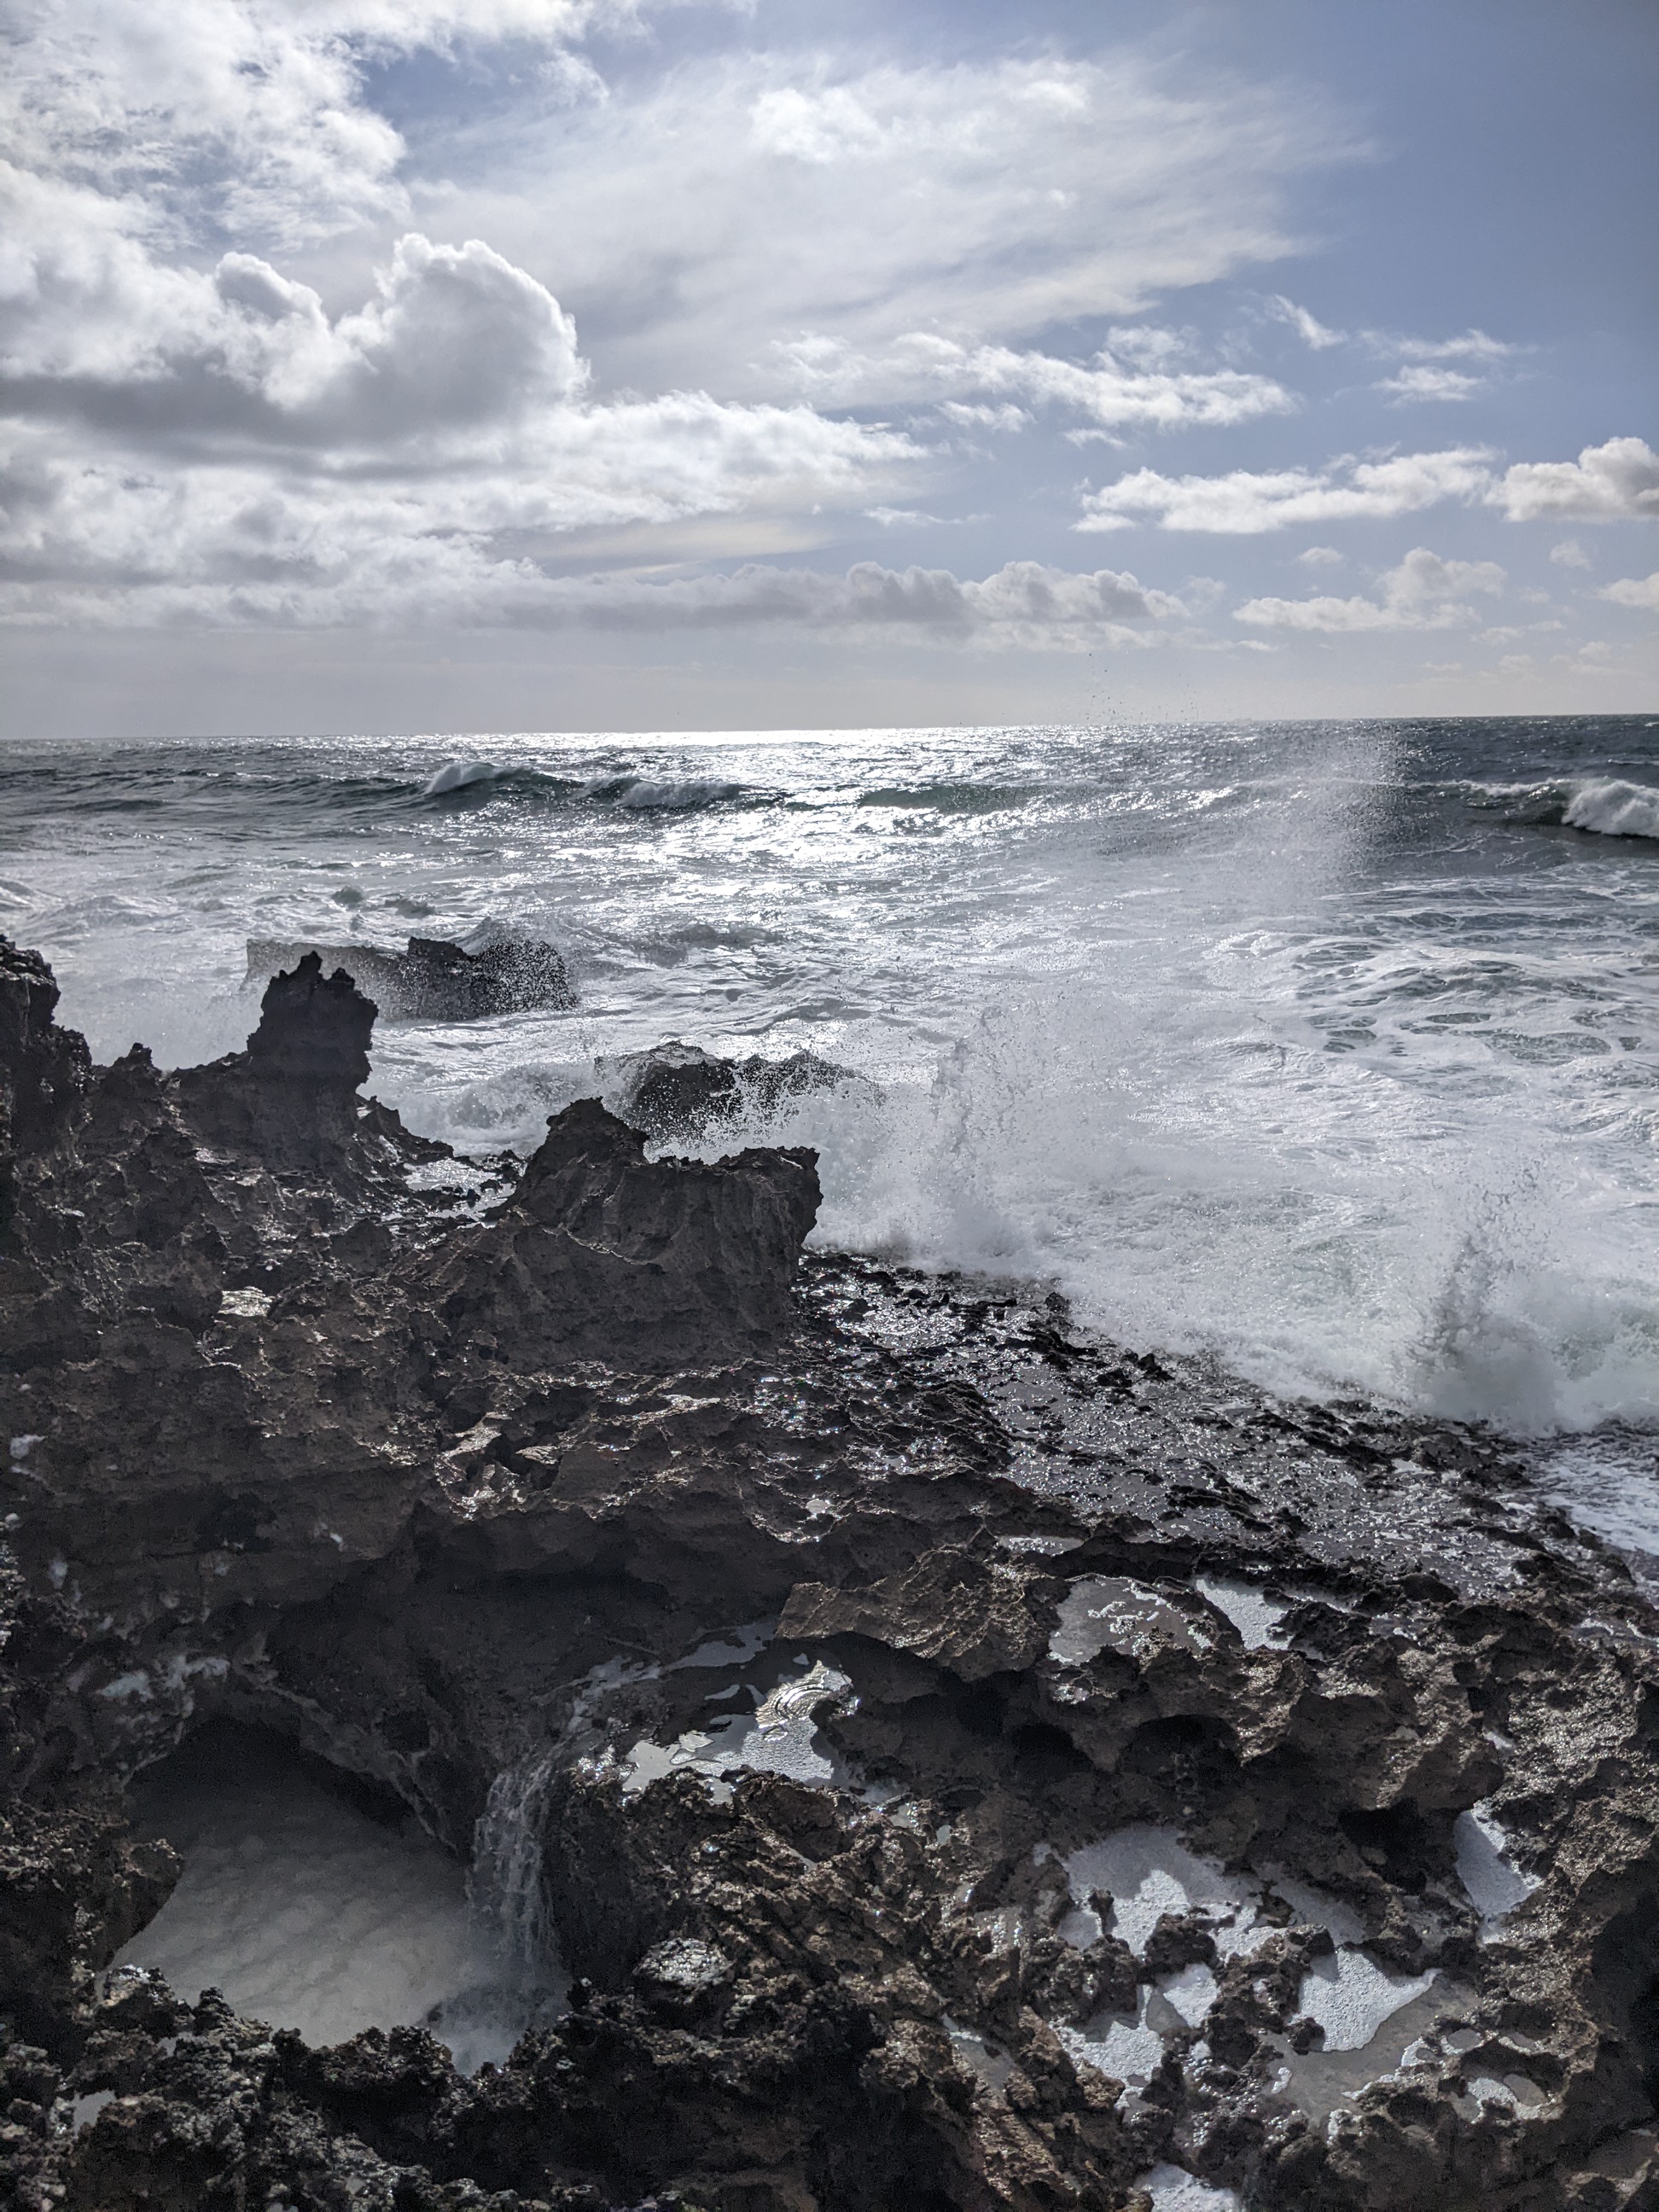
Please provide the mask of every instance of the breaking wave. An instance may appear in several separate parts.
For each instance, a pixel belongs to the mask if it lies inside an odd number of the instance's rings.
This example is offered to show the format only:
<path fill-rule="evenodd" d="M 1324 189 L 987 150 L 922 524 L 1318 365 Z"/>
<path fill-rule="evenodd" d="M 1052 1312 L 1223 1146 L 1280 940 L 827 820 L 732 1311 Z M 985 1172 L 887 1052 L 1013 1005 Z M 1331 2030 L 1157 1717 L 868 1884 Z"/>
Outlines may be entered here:
<path fill-rule="evenodd" d="M 1659 788 L 1614 777 L 1527 785 L 1476 785 L 1468 787 L 1470 803 L 1480 808 L 1501 810 L 1507 820 L 1516 823 L 1559 826 L 1612 837 L 1659 839 Z"/>
<path fill-rule="evenodd" d="M 1608 836 L 1659 838 L 1659 788 L 1619 781 L 1583 784 L 1572 795 L 1561 817 L 1566 826 Z"/>
<path fill-rule="evenodd" d="M 441 767 L 421 785 L 419 799 L 464 801 L 507 795 L 554 803 L 570 802 L 614 805 L 629 811 L 690 811 L 750 796 L 741 784 L 724 779 L 693 778 L 680 780 L 649 777 L 633 770 L 615 771 L 583 780 L 554 775 L 531 766 L 504 764 L 483 758 L 453 760 Z"/>
<path fill-rule="evenodd" d="M 689 811 L 722 804 L 746 796 L 741 784 L 718 779 L 691 779 L 682 781 L 626 776 L 609 779 L 581 793 L 585 797 L 608 799 L 630 811 Z"/>

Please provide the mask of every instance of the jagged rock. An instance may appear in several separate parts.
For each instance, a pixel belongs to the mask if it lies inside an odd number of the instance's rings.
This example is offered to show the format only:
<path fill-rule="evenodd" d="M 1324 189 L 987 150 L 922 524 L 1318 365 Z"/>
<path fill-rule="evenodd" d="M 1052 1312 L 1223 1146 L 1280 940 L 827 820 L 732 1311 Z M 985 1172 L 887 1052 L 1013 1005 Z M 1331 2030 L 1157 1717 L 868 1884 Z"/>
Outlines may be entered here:
<path fill-rule="evenodd" d="M 260 1020 L 245 1051 L 178 1074 L 174 1085 L 184 1115 L 210 1148 L 248 1155 L 272 1170 L 321 1174 L 351 1146 L 359 1115 L 358 1090 L 369 1076 L 368 1047 L 377 1008 L 340 969 L 325 979 L 319 955 L 310 952 L 289 972 L 273 977 L 263 998 Z"/>
<path fill-rule="evenodd" d="M 647 1051 L 602 1058 L 597 1070 L 608 1089 L 613 1086 L 622 1115 L 631 1124 L 659 1142 L 701 1140 L 713 1127 L 737 1119 L 745 1110 L 773 1114 L 789 1098 L 850 1085 L 868 1088 L 863 1079 L 805 1050 L 775 1060 L 754 1054 L 741 1060 L 726 1059 L 673 1038 Z"/>
<path fill-rule="evenodd" d="M 434 1273 L 439 1310 L 457 1341 L 487 1336 L 496 1355 L 534 1370 L 561 1360 L 610 1358 L 648 1367 L 734 1357 L 777 1334 L 791 1317 L 791 1292 L 800 1247 L 814 1220 L 820 1195 L 813 1153 L 799 1150 L 749 1150 L 715 1163 L 645 1159 L 643 1138 L 592 1099 L 550 1118 L 547 1135 L 527 1164 L 519 1186 L 487 1225 L 461 1244 L 451 1266 Z"/>
<path fill-rule="evenodd" d="M 464 1021 L 544 1008 L 566 1010 L 578 1003 L 563 961 L 555 947 L 538 941 L 507 941 L 487 945 L 471 953 L 453 941 L 410 936 L 403 951 L 362 944 L 326 945 L 306 941 L 252 939 L 247 944 L 247 981 L 264 980 L 313 955 L 330 970 L 343 970 L 390 1018 L 444 1021 Z"/>
<path fill-rule="evenodd" d="M 1028 1668 L 1042 1656 L 1048 1644 L 1058 1587 L 1051 1577 L 1038 1580 L 1008 1560 L 988 1561 L 968 1553 L 939 1550 L 902 1571 L 862 1589 L 838 1590 L 804 1583 L 792 1592 L 778 1627 L 781 1637 L 817 1641 L 852 1634 L 946 1664 L 964 1682 Z"/>
<path fill-rule="evenodd" d="M 3 1236 L 16 1201 L 16 1164 L 18 1155 L 43 1148 L 83 1094 L 89 1077 L 89 1054 L 78 1033 L 59 1030 L 52 1021 L 60 993 L 42 956 L 0 937 L 0 1237 Z"/>

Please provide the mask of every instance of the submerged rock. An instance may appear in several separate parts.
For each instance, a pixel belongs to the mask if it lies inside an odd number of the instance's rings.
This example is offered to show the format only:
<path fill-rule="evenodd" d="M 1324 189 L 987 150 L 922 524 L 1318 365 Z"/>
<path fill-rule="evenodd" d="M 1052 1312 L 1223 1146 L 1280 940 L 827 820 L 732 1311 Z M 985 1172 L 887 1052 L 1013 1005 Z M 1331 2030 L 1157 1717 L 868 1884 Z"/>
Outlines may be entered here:
<path fill-rule="evenodd" d="M 1497 1438 L 1361 1407 L 1283 1406 L 1197 1364 L 1138 1358 L 1081 1334 L 1030 1287 L 924 1277 L 802 1249 L 818 1199 L 810 1152 L 647 1162 L 641 1134 L 591 1100 L 567 1109 L 504 1191 L 360 1096 L 374 1006 L 315 963 L 276 981 L 247 1052 L 167 1076 L 138 1048 L 106 1070 L 55 1025 L 44 964 L 0 947 L 0 1088 L 15 1102 L 11 1212 L 0 1228 L 0 2177 L 19 2206 L 598 2212 L 654 2201 L 719 2212 L 1143 2212 L 1148 2199 L 1302 2212 L 1640 2212 L 1659 2201 L 1650 2083 L 1658 2067 L 1659 1861 L 1650 1719 L 1659 1692 L 1659 1617 L 1618 1557 L 1534 1504 Z M 374 2029 L 327 2051 L 134 1969 L 100 1975 L 162 1900 L 176 1862 L 129 1826 L 123 1784 L 210 1722 L 268 1731 L 403 1805 L 474 1870 L 515 1943 L 556 1938 L 574 1977 L 569 2011 L 468 2080 L 422 2027 Z"/>
<path fill-rule="evenodd" d="M 247 944 L 247 981 L 262 981 L 313 955 L 328 970 L 342 969 L 365 992 L 373 993 L 380 1010 L 390 1018 L 441 1021 L 465 1021 L 546 1008 L 568 1009 L 578 1003 L 563 961 L 556 948 L 541 941 L 514 940 L 489 944 L 471 952 L 453 941 L 410 936 L 403 951 L 364 944 L 323 945 L 303 941 L 252 939 Z"/>
<path fill-rule="evenodd" d="M 721 1123 L 735 1121 L 746 1111 L 773 1115 L 790 1099 L 850 1085 L 868 1090 L 866 1080 L 811 1053 L 802 1050 L 779 1060 L 752 1054 L 742 1060 L 726 1059 L 674 1038 L 645 1052 L 610 1056 L 599 1061 L 598 1071 L 608 1091 L 614 1087 L 621 1113 L 631 1124 L 660 1142 L 697 1141 Z"/>

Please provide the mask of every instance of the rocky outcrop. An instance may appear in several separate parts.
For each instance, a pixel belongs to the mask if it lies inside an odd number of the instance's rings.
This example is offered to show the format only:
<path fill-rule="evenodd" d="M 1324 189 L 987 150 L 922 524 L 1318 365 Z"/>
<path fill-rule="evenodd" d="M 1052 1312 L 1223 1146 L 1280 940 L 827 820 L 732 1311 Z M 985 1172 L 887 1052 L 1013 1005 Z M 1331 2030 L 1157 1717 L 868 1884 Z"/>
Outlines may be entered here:
<path fill-rule="evenodd" d="M 671 1159 L 647 1164 L 643 1137 L 590 1099 L 553 1116 L 515 1191 L 485 1226 L 464 1240 L 429 1278 L 438 1310 L 456 1329 L 450 1344 L 487 1339 L 491 1356 L 534 1371 L 555 1360 L 609 1358 L 646 1368 L 733 1358 L 776 1335 L 792 1319 L 791 1293 L 799 1250 L 815 1218 L 820 1194 L 813 1155 L 805 1151 L 747 1151 L 714 1164 Z"/>
<path fill-rule="evenodd" d="M 659 1142 L 693 1142 L 749 1112 L 763 1116 L 776 1114 L 793 1099 L 846 1087 L 868 1092 L 868 1081 L 809 1052 L 799 1051 L 779 1060 L 752 1054 L 740 1060 L 726 1059 L 674 1038 L 644 1052 L 609 1056 L 598 1062 L 598 1073 L 627 1121 Z"/>
<path fill-rule="evenodd" d="M 75 1032 L 58 1029 L 52 1019 L 59 994 L 50 969 L 39 955 L 0 939 L 0 1233 L 3 1233 L 15 1204 L 18 1157 L 43 1148 L 85 1091 L 90 1060 L 83 1042 Z"/>
<path fill-rule="evenodd" d="M 327 970 L 346 972 L 388 1018 L 444 1022 L 467 1021 L 540 1009 L 568 1009 L 578 1003 L 564 963 L 556 948 L 541 941 L 514 939 L 489 943 L 471 952 L 451 940 L 410 937 L 403 951 L 365 944 L 324 945 L 307 941 L 249 939 L 246 981 L 261 983 L 314 956 Z"/>
<path fill-rule="evenodd" d="M 3 1080 L 50 1106 L 30 1113 L 0 1259 L 7 1558 L 0 1582 L 0 2172 L 19 2206 L 595 2212 L 654 2203 L 713 2212 L 1139 2212 L 1184 2172 L 1261 2212 L 1637 2212 L 1657 2203 L 1659 1826 L 1652 1760 L 1659 1619 L 1620 1559 L 1536 1504 L 1499 1439 L 1368 1408 L 1280 1405 L 1206 1369 L 1096 1342 L 1030 1286 L 930 1278 L 800 1249 L 817 1201 L 810 1153 L 647 1162 L 641 1135 L 591 1101 L 555 1117 L 535 1157 L 505 1176 L 419 1143 L 359 1095 L 373 1009 L 311 968 L 275 984 L 247 1053 L 171 1076 L 138 1051 L 99 1071 L 51 1023 L 44 969 L 9 951 L 21 991 Z M 538 1869 L 526 1923 L 551 1927 L 576 1978 L 569 2013 L 468 2080 L 422 2029 L 397 2027 L 325 2051 L 107 1960 L 165 1893 L 175 1862 L 130 1827 L 124 1784 L 207 1723 L 273 1735 L 399 1799 L 447 1846 Z"/>

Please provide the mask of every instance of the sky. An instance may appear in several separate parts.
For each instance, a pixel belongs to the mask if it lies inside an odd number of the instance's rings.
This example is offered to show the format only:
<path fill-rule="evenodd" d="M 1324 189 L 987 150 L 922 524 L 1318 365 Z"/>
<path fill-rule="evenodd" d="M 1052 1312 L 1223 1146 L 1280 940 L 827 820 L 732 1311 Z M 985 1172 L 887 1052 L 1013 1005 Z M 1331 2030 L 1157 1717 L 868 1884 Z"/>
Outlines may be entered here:
<path fill-rule="evenodd" d="M 0 735 L 28 736 L 791 728 L 1321 715 L 1642 712 L 1659 706 L 1659 303 L 1652 243 L 1659 189 L 1659 13 L 1648 0 L 0 0 Z"/>

